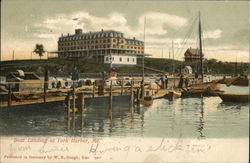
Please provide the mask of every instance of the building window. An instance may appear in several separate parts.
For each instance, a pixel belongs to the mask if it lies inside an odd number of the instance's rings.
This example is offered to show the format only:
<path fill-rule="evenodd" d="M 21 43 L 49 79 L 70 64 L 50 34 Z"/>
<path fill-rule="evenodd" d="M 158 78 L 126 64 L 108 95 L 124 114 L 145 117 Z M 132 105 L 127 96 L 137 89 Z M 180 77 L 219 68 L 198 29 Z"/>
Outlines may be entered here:
<path fill-rule="evenodd" d="M 106 61 L 109 61 L 109 57 L 106 57 Z"/>
<path fill-rule="evenodd" d="M 129 62 L 129 58 L 127 58 L 127 62 Z"/>
<path fill-rule="evenodd" d="M 116 42 L 116 39 L 113 39 L 113 42 Z"/>
<path fill-rule="evenodd" d="M 120 62 L 122 62 L 122 57 L 120 57 Z"/>
<path fill-rule="evenodd" d="M 134 63 L 135 61 L 134 57 L 133 59 L 132 59 Z"/>

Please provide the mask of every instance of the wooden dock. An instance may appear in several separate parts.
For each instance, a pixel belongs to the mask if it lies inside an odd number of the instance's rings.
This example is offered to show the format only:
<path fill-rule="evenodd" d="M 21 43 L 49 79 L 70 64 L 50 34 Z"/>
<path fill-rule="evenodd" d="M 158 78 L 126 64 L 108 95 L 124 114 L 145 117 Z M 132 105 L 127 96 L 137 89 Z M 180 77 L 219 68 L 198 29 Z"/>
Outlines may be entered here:
<path fill-rule="evenodd" d="M 44 96 L 44 91 L 37 91 L 29 92 L 31 91 L 24 92 L 26 91 L 20 92 L 11 92 L 12 95 L 19 97 L 25 97 L 25 98 L 18 100 L 14 100 L 11 98 L 7 99 L 9 100 L 1 101 L 0 103 L 0 107 L 13 106 L 22 105 L 35 104 L 51 102 L 59 101 L 63 101 L 67 98 L 66 97 L 68 94 L 73 92 L 73 88 L 61 88 L 59 89 L 55 88 L 53 89 L 49 89 L 47 90 L 45 95 Z M 139 83 L 136 83 L 132 85 L 134 86 L 128 85 L 119 85 L 105 86 L 103 87 L 103 91 L 98 88 L 98 86 L 84 86 L 77 88 L 75 88 L 75 93 L 77 98 L 79 94 L 82 94 L 83 98 L 91 98 L 104 97 L 108 97 L 110 96 L 110 92 L 112 89 L 112 96 L 120 96 L 131 95 L 131 90 L 133 91 L 133 95 L 141 88 Z M 169 90 L 167 89 L 153 89 L 145 88 L 145 93 L 152 96 L 154 98 L 159 98 L 163 97 L 167 94 Z M 7 97 L 9 92 L 4 92 L 6 93 L 1 93 L 1 95 L 6 95 Z"/>

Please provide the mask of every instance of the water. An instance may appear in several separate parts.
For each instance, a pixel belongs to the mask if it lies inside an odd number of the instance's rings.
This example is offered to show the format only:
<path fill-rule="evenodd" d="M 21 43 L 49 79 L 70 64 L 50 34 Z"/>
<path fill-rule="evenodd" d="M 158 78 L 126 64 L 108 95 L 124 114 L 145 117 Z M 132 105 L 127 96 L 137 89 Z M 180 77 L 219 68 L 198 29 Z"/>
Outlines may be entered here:
<path fill-rule="evenodd" d="M 236 94 L 249 94 L 249 87 L 247 86 L 240 86 L 232 85 L 228 86 L 225 84 L 219 84 L 219 89 L 223 91 L 225 92 L 223 93 Z"/>
<path fill-rule="evenodd" d="M 76 126 L 76 131 L 67 130 L 67 113 L 61 103 L 56 103 L 49 107 L 44 104 L 39 108 L 35 108 L 31 105 L 24 108 L 1 108 L 0 117 L 0 135 L 27 135 L 36 136 L 40 135 L 65 136 L 100 137 L 123 137 L 127 136 L 146 137 L 171 137 L 175 138 L 180 136 L 188 138 L 233 138 L 248 137 L 249 133 L 249 108 L 248 104 L 243 105 L 230 103 L 223 103 L 219 97 L 190 98 L 178 99 L 171 101 L 167 99 L 155 99 L 153 105 L 149 107 L 136 108 L 134 115 L 131 114 L 128 102 L 130 97 L 123 97 L 123 99 L 115 98 L 114 103 L 112 121 L 108 113 L 108 100 L 103 98 L 92 100 L 88 100 L 86 104 L 87 106 L 84 116 L 84 125 L 81 129 L 81 116 L 77 113 Z"/>

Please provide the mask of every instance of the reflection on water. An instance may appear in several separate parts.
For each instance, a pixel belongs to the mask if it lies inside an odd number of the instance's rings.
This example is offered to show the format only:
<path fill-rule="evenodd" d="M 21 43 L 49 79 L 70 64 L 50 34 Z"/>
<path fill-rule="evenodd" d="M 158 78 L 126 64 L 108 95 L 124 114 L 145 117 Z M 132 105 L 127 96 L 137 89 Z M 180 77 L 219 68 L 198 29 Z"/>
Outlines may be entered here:
<path fill-rule="evenodd" d="M 149 107 L 136 107 L 132 108 L 129 104 L 129 97 L 123 97 L 122 99 L 116 98 L 113 99 L 113 106 L 110 110 L 107 98 L 93 99 L 86 99 L 86 106 L 83 112 L 76 113 L 75 130 L 68 129 L 68 119 L 67 112 L 61 103 L 54 103 L 50 106 L 43 104 L 40 108 L 36 108 L 32 105 L 22 108 L 1 108 L 0 117 L 0 131 L 1 135 L 38 135 L 71 136 L 73 135 L 87 137 L 128 136 L 159 137 L 179 137 L 180 134 L 183 137 L 199 138 L 228 137 L 245 137 L 249 135 L 248 122 L 249 122 L 248 105 L 222 103 L 219 97 L 187 98 L 170 101 L 166 99 L 160 99 L 154 100 L 154 104 Z"/>

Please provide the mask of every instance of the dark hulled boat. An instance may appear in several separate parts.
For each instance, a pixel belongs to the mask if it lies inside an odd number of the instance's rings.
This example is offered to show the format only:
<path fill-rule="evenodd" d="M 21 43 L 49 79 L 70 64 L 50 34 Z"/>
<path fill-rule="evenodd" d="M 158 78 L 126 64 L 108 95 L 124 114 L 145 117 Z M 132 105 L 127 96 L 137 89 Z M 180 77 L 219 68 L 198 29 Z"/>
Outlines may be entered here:
<path fill-rule="evenodd" d="M 153 103 L 153 98 L 150 96 L 146 97 L 143 98 L 145 99 L 139 99 L 139 104 L 142 106 L 151 106 Z"/>
<path fill-rule="evenodd" d="M 244 103 L 248 103 L 249 101 L 249 94 L 226 94 L 222 93 L 217 95 L 219 95 L 219 96 L 223 101 L 224 102 L 231 102 Z"/>

